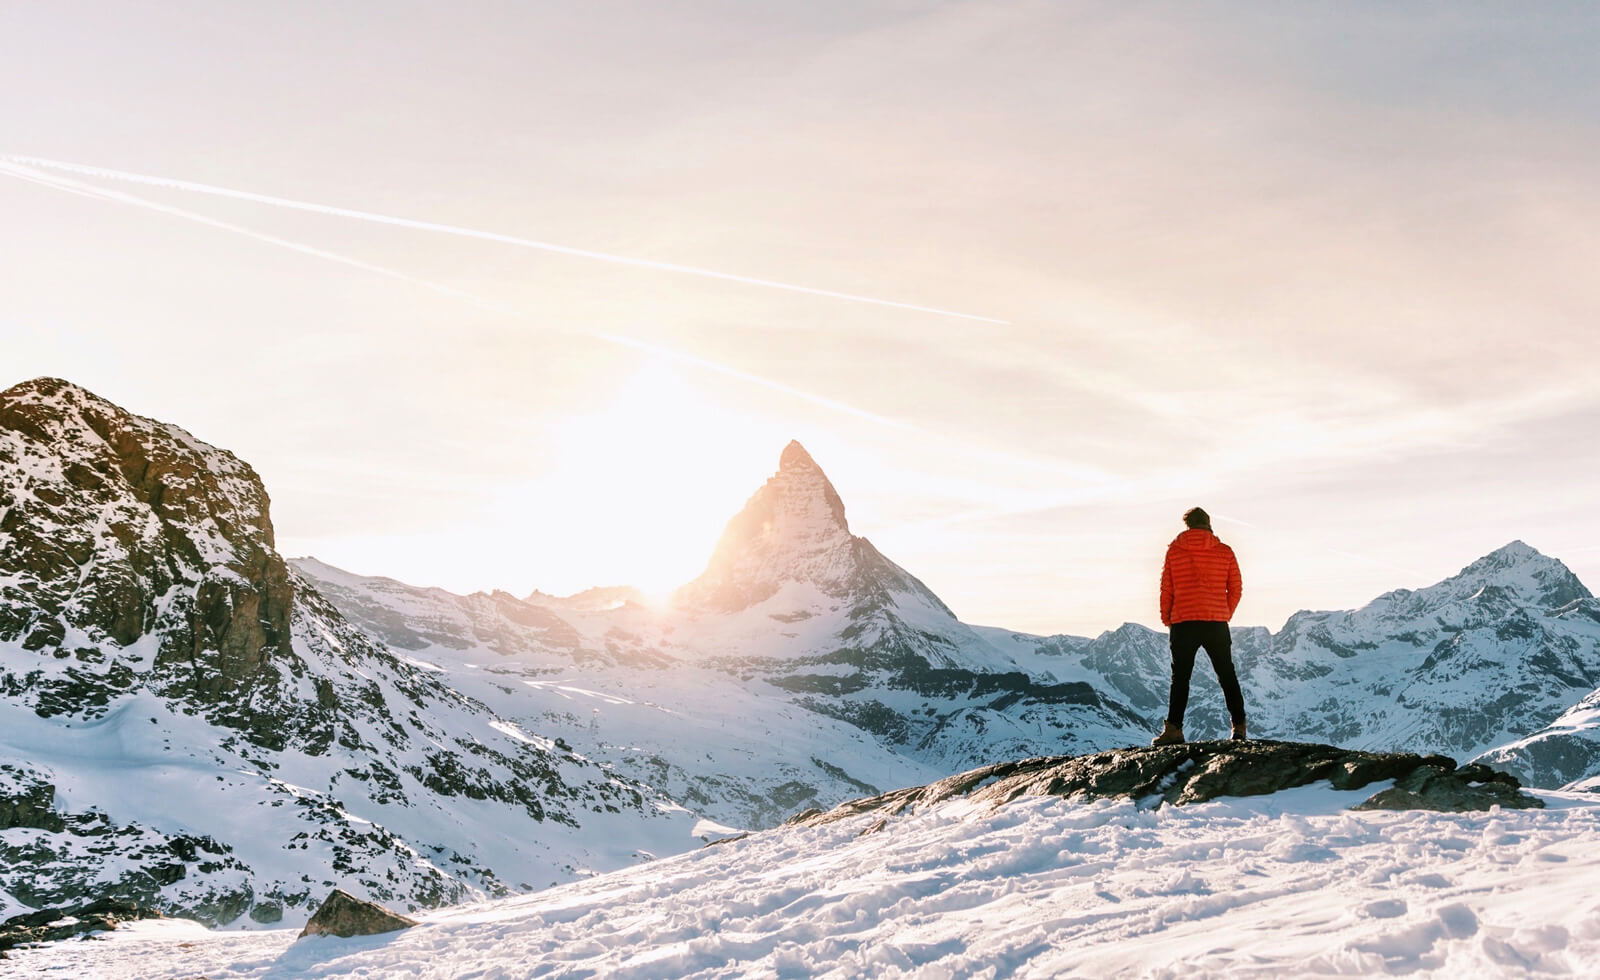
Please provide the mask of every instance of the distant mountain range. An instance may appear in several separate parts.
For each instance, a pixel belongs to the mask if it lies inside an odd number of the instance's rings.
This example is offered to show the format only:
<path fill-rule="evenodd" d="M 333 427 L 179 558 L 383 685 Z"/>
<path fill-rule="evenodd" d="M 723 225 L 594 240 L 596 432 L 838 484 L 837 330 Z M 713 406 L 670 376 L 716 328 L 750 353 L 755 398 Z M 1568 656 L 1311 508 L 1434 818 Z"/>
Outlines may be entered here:
<path fill-rule="evenodd" d="M 134 416 L 64 381 L 41 378 L 0 394 L 0 916 L 85 895 L 126 894 L 213 922 L 297 920 L 333 884 L 406 908 L 531 888 L 693 846 L 730 829 L 771 826 L 794 813 L 1008 759 L 1085 752 L 1146 741 L 1164 714 L 1169 670 L 1165 635 L 1131 623 L 1097 637 L 1039 636 L 964 624 L 921 582 L 850 531 L 842 499 L 798 442 L 783 449 L 776 473 L 729 523 L 705 572 L 658 610 L 624 587 L 565 596 L 453 593 L 351 574 L 309 558 L 285 561 L 274 549 L 266 492 L 250 466 L 172 426 Z M 1579 783 L 1600 776 L 1600 605 L 1562 563 L 1515 541 L 1428 589 L 1387 593 L 1357 611 L 1296 613 L 1281 630 L 1236 628 L 1234 645 L 1254 734 L 1377 749 L 1478 756 L 1538 786 Z M 1192 738 L 1226 731 L 1220 698 L 1200 667 L 1188 727 Z"/>

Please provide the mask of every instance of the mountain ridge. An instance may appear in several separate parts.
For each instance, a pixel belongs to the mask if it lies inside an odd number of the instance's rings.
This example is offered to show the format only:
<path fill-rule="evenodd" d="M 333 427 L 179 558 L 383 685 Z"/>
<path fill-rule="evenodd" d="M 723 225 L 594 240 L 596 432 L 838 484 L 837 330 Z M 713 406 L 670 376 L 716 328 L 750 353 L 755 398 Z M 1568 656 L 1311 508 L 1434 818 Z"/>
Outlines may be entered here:
<path fill-rule="evenodd" d="M 688 839 L 693 817 L 654 791 L 510 722 L 449 685 L 438 670 L 399 655 L 354 626 L 274 550 L 266 491 L 249 465 L 175 427 L 134 415 L 60 379 L 43 379 L 0 391 L 0 757 L 0 809 L 7 813 L 0 844 L 0 909 L 59 905 L 86 894 L 126 898 L 212 923 L 295 921 L 335 882 L 414 909 L 561 881 L 588 867 L 616 867 Z"/>

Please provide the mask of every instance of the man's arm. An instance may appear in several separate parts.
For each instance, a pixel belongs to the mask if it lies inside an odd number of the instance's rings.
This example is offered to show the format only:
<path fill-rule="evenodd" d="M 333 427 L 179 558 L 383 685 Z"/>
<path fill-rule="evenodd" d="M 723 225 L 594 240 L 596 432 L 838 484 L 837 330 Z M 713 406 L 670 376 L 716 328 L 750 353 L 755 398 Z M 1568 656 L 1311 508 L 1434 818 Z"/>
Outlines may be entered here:
<path fill-rule="evenodd" d="M 1170 552 L 1163 564 L 1160 591 L 1160 611 L 1161 621 L 1164 626 L 1171 627 L 1171 612 L 1174 598 L 1171 569 Z"/>
<path fill-rule="evenodd" d="M 1242 597 L 1242 579 L 1236 556 L 1230 548 L 1229 555 L 1229 571 L 1227 587 L 1227 597 L 1229 617 L 1231 619 Z"/>

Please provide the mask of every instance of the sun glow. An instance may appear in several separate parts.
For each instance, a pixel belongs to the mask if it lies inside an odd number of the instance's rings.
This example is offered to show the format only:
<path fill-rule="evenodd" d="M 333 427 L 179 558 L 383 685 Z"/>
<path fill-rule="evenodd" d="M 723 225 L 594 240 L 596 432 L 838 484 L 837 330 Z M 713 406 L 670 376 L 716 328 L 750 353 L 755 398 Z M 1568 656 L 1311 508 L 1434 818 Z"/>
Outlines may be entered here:
<path fill-rule="evenodd" d="M 632 585 L 658 603 L 701 571 L 725 523 L 773 468 L 780 437 L 776 428 L 714 402 L 707 391 L 664 359 L 651 359 L 622 385 L 611 403 L 598 412 L 569 416 L 556 423 L 549 442 L 554 451 L 541 479 L 517 492 L 528 514 L 535 575 L 547 571 L 591 576 L 592 581 L 553 582 L 540 588 L 575 590 L 594 585 Z"/>

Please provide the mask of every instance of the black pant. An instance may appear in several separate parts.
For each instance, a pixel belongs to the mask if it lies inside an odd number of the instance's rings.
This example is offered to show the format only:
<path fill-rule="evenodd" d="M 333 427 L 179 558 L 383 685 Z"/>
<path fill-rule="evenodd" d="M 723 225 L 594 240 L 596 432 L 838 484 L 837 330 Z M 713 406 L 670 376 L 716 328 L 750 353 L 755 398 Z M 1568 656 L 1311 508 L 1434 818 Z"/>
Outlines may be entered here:
<path fill-rule="evenodd" d="M 1229 713 L 1234 724 L 1241 724 L 1245 719 L 1243 698 L 1231 655 L 1231 637 L 1227 623 L 1215 621 L 1184 621 L 1170 626 L 1170 644 L 1173 677 L 1169 703 L 1168 723 L 1181 728 L 1188 701 L 1191 677 L 1197 652 L 1202 646 L 1209 657 L 1222 688 Z"/>

